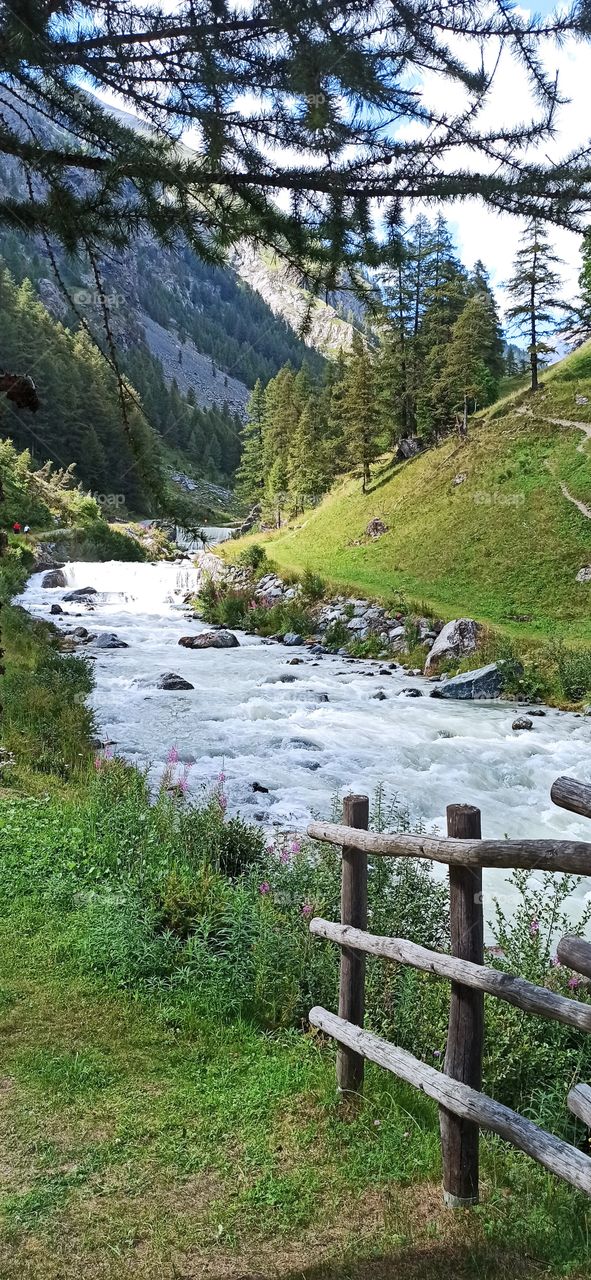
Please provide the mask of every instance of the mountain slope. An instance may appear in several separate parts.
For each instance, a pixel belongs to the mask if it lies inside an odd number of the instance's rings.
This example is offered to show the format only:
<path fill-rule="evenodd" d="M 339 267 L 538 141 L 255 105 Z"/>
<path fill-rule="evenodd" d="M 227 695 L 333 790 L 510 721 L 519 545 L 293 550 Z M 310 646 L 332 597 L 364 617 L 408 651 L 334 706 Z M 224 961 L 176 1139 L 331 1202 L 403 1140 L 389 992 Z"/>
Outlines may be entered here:
<path fill-rule="evenodd" d="M 516 636 L 591 641 L 591 581 L 577 581 L 577 576 L 591 561 L 591 343 L 547 372 L 542 390 L 535 398 L 524 391 L 499 403 L 472 424 L 468 441 L 462 444 L 455 437 L 409 462 L 376 470 L 369 494 L 362 494 L 359 478 L 350 478 L 295 526 L 270 536 L 269 554 L 283 567 L 316 569 L 333 582 L 388 599 L 403 591 L 416 600 L 424 600 L 446 617 L 469 615 L 497 625 Z M 374 516 L 384 520 L 389 532 L 373 541 L 363 533 Z"/>

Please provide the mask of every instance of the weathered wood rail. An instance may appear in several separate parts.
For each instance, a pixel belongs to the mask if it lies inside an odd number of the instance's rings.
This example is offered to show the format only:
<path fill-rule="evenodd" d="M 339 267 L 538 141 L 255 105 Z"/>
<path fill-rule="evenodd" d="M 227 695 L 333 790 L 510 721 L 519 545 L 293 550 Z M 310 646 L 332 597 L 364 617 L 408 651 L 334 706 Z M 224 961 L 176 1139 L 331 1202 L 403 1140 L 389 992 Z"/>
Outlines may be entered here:
<path fill-rule="evenodd" d="M 484 964 L 484 925 L 482 895 L 482 867 L 521 868 L 591 876 L 591 843 L 541 840 L 481 840 L 479 809 L 455 804 L 447 808 L 447 839 L 404 834 L 386 835 L 370 833 L 368 797 L 350 796 L 344 802 L 343 825 L 314 822 L 307 828 L 310 837 L 342 847 L 341 923 L 314 918 L 309 927 L 314 935 L 341 947 L 339 1015 L 317 1007 L 310 1012 L 311 1024 L 337 1041 L 337 1084 L 343 1095 L 361 1095 L 366 1058 L 426 1093 L 439 1104 L 445 1202 L 451 1206 L 476 1204 L 479 1196 L 479 1129 L 495 1132 L 560 1177 L 591 1197 L 591 1158 L 481 1092 L 484 1037 L 484 993 L 503 1000 L 530 1014 L 552 1019 L 583 1032 L 591 1032 L 591 1004 L 569 998 Z M 363 1029 L 365 1006 L 365 956 L 369 954 L 451 980 L 451 991 L 447 1046 L 443 1071 L 435 1070 L 406 1051 Z M 368 856 L 420 858 L 449 865 L 451 954 L 433 952 L 406 939 L 377 936 L 367 931 Z M 558 778 L 550 793 L 556 805 L 591 818 L 591 788 L 571 778 Z M 557 956 L 564 965 L 591 979 L 591 943 L 569 934 L 558 943 Z M 591 1086 L 583 1082 L 571 1089 L 566 1103 L 569 1111 L 591 1129 Z"/>

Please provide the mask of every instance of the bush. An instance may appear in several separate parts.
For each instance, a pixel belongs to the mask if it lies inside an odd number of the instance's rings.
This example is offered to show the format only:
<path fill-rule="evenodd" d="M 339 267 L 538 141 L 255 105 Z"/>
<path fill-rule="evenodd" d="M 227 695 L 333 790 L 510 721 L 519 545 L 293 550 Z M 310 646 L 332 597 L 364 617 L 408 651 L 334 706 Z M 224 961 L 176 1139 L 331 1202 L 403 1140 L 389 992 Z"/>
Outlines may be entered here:
<path fill-rule="evenodd" d="M 335 651 L 348 645 L 351 638 L 351 634 L 343 620 L 339 618 L 330 623 L 326 630 L 323 642 L 326 648 Z"/>
<path fill-rule="evenodd" d="M 555 656 L 561 688 L 564 695 L 569 701 L 577 702 L 591 694 L 591 650 L 581 651 L 570 650 L 563 646 L 557 646 Z"/>
<path fill-rule="evenodd" d="M 265 550 L 260 544 L 253 543 L 242 550 L 237 558 L 237 564 L 242 567 L 251 569 L 255 575 L 258 571 L 261 574 L 266 570 L 270 569 L 270 564 L 267 558 Z"/>
<path fill-rule="evenodd" d="M 321 576 L 307 569 L 304 573 L 301 579 L 301 594 L 303 599 L 309 604 L 314 604 L 324 599 L 327 594 L 327 584 Z"/>

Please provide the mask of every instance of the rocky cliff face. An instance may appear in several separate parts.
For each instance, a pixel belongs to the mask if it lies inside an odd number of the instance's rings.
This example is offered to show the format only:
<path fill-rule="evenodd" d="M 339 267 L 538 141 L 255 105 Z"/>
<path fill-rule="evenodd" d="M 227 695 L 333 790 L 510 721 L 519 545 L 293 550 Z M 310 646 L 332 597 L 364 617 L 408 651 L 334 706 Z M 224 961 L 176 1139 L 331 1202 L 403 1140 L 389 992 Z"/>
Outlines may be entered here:
<path fill-rule="evenodd" d="M 316 297 L 303 287 L 296 274 L 275 256 L 263 252 L 251 244 L 244 242 L 235 250 L 232 261 L 237 272 L 248 285 L 259 293 L 275 315 L 279 316 L 301 335 L 308 346 L 316 349 L 328 358 L 335 358 L 341 350 L 347 351 L 351 344 L 354 326 L 339 315 L 335 308 Z"/>

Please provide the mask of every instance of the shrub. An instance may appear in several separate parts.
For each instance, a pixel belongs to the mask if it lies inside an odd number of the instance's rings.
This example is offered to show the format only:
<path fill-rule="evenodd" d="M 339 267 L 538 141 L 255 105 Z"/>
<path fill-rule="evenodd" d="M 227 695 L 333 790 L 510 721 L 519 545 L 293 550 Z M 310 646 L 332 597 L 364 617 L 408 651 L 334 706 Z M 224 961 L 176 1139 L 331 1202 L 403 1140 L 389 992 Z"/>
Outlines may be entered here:
<path fill-rule="evenodd" d="M 561 645 L 556 647 L 555 656 L 561 688 L 565 697 L 571 701 L 578 702 L 591 692 L 591 650 L 574 651 Z"/>
<path fill-rule="evenodd" d="M 416 648 L 420 642 L 420 626 L 417 618 L 413 616 L 408 616 L 404 622 L 404 633 L 406 649 L 409 653 Z"/>
<path fill-rule="evenodd" d="M 330 623 L 326 630 L 323 643 L 329 649 L 335 651 L 348 645 L 351 635 L 344 621 L 340 618 Z"/>
<path fill-rule="evenodd" d="M 242 550 L 237 558 L 237 563 L 242 567 L 251 569 L 256 574 L 257 572 L 262 574 L 264 570 L 270 568 L 264 547 L 259 544 L 253 543 Z"/>
<path fill-rule="evenodd" d="M 326 583 L 322 577 L 308 569 L 306 569 L 301 579 L 301 591 L 302 597 L 307 603 L 312 604 L 316 603 L 325 598 L 328 589 Z"/>

